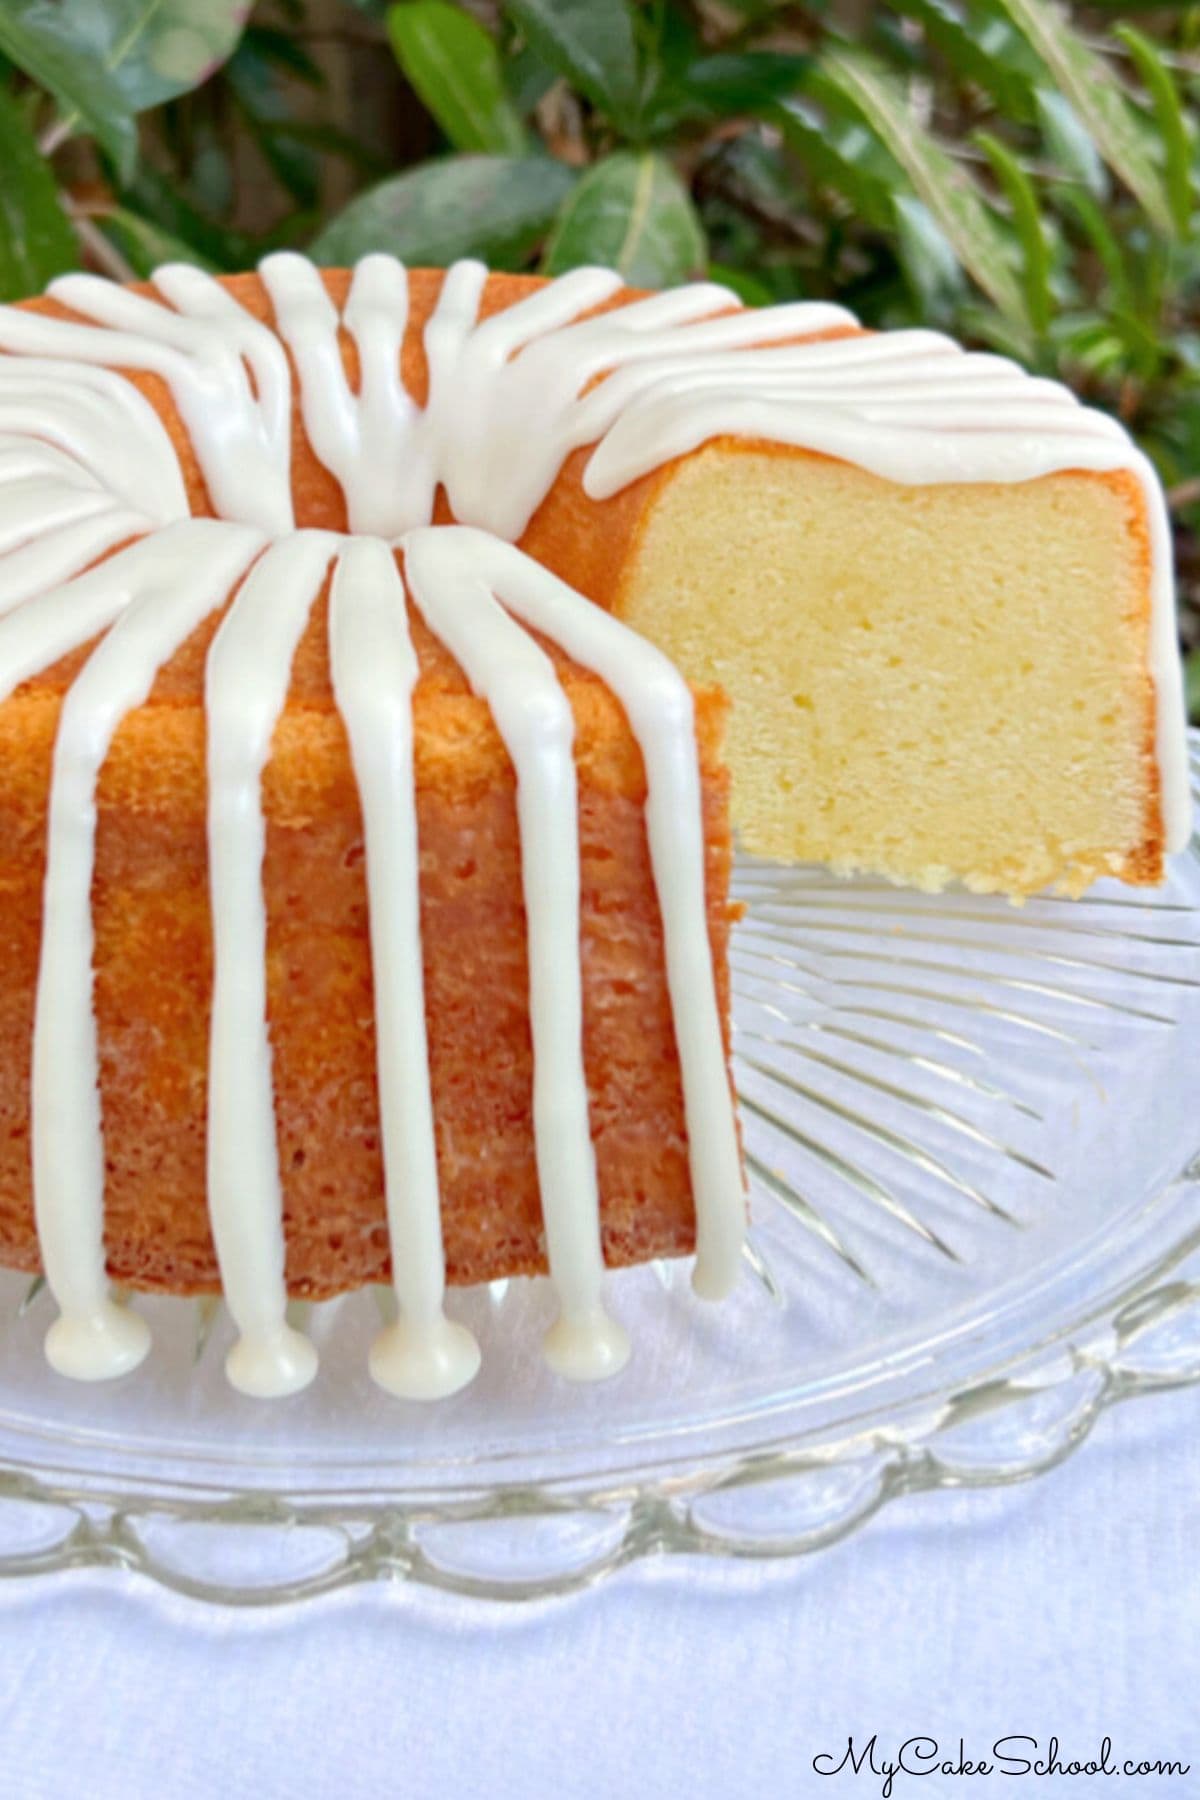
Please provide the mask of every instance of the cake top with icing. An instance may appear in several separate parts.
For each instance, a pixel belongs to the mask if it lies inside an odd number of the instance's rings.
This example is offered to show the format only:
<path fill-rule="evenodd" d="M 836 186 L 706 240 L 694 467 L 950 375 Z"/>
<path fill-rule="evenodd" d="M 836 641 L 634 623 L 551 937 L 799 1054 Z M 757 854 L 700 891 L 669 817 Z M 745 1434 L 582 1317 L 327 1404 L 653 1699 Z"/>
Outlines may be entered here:
<path fill-rule="evenodd" d="M 410 307 L 408 272 L 389 256 L 368 256 L 352 272 L 340 314 L 327 275 L 294 253 L 269 256 L 259 269 L 272 324 L 240 305 L 229 286 L 186 265 L 158 269 L 148 295 L 86 274 L 60 277 L 47 292 L 71 317 L 0 307 L 0 349 L 20 356 L 154 373 L 168 383 L 196 449 L 217 515 L 279 533 L 296 524 L 289 481 L 293 387 L 315 454 L 343 486 L 351 530 L 391 537 L 431 519 L 439 484 L 457 520 L 518 539 L 572 450 L 594 445 L 583 479 L 589 498 L 602 499 L 720 429 L 839 454 L 891 479 L 910 482 L 1026 479 L 1051 469 L 1128 467 L 1136 452 L 1117 421 L 1086 408 L 1062 384 L 1034 378 L 1006 359 L 969 352 L 935 331 L 864 332 L 845 309 L 818 301 L 747 310 L 728 289 L 704 283 L 630 299 L 612 271 L 586 268 L 538 286 L 499 311 L 487 311 L 487 270 L 467 261 L 448 269 L 423 332 L 424 396 L 414 399 L 413 359 L 404 359 Z M 353 387 L 341 351 L 343 335 L 353 346 L 359 375 Z"/>
<path fill-rule="evenodd" d="M 1066 470 L 1131 472 L 1144 492 L 1153 555 L 1151 668 L 1158 694 L 1157 740 L 1168 846 L 1178 848 L 1190 829 L 1182 681 L 1174 630 L 1169 523 L 1153 469 L 1116 420 L 1083 406 L 1063 384 L 1032 377 L 1004 357 L 969 352 L 935 331 L 864 332 L 844 308 L 809 301 L 749 310 L 722 286 L 706 283 L 632 297 L 612 270 L 588 267 L 549 281 L 500 277 L 496 287 L 520 297 L 497 306 L 486 269 L 473 261 L 411 276 L 394 257 L 368 255 L 348 274 L 322 272 L 297 253 L 279 253 L 260 265 L 263 303 L 251 310 L 228 283 L 181 264 L 159 268 L 145 293 L 89 275 L 64 275 L 47 290 L 58 311 L 0 307 L 0 418 L 0 451 L 38 459 L 23 487 L 0 502 L 18 518 L 26 500 L 70 529 L 119 506 L 154 529 L 189 512 L 176 451 L 153 407 L 115 369 L 152 374 L 166 383 L 218 517 L 278 536 L 294 528 L 293 415 L 298 412 L 316 459 L 341 488 L 350 531 L 392 539 L 433 519 L 440 492 L 455 520 L 518 541 L 574 451 L 584 450 L 583 494 L 599 504 L 647 473 L 724 435 L 765 441 L 844 459 L 899 484 L 1019 482 Z M 408 328 L 418 287 L 426 314 L 420 332 Z"/>

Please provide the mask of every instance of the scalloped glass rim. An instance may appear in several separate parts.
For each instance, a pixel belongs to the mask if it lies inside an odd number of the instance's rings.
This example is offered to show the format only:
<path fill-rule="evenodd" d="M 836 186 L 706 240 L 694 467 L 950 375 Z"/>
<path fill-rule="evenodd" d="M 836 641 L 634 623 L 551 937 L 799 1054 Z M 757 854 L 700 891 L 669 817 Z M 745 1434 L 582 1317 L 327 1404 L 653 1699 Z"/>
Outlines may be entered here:
<path fill-rule="evenodd" d="M 535 1350 L 550 1309 L 543 1283 L 520 1283 L 454 1299 L 485 1340 L 485 1376 L 446 1408 L 407 1409 L 374 1394 L 360 1364 L 379 1315 L 370 1295 L 313 1312 L 326 1366 L 313 1398 L 263 1410 L 227 1394 L 220 1375 L 222 1323 L 175 1302 L 148 1303 L 161 1344 L 154 1367 L 109 1390 L 78 1389 L 43 1371 L 39 1346 L 50 1312 L 17 1276 L 0 1275 L 0 1576 L 24 1576 L 87 1563 L 118 1563 L 199 1598 L 250 1603 L 292 1600 L 379 1576 L 508 1600 L 571 1590 L 650 1552 L 781 1557 L 844 1537 L 898 1491 L 1022 1479 L 1068 1455 L 1110 1401 L 1200 1379 L 1200 1110 L 1188 1093 L 1188 1050 L 1200 1044 L 1200 832 L 1158 895 L 1098 887 L 1082 904 L 1041 899 L 1020 910 L 967 894 L 929 898 L 875 884 L 742 862 L 737 881 L 750 909 L 734 947 L 738 1075 L 754 1193 L 751 1269 L 733 1303 L 713 1310 L 692 1301 L 683 1268 L 634 1271 L 613 1281 L 613 1298 L 635 1328 L 641 1370 L 601 1389 L 562 1389 L 541 1372 Z M 1200 739 L 1194 740 L 1193 784 L 1200 799 Z"/>

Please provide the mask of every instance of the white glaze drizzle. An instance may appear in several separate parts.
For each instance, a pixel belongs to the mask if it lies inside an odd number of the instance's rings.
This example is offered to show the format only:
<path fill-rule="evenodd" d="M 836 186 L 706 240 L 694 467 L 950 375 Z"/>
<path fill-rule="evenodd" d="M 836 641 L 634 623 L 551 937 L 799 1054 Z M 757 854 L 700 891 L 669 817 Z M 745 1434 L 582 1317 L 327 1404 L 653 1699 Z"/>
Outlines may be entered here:
<path fill-rule="evenodd" d="M 451 268 L 424 337 L 431 382 L 422 428 L 431 440 L 429 457 L 435 484 L 443 485 L 455 518 L 513 540 L 519 537 L 553 484 L 569 452 L 594 440 L 597 419 L 605 430 L 604 381 L 591 397 L 584 392 L 597 378 L 637 365 L 653 365 L 673 348 L 730 349 L 853 323 L 841 309 L 815 303 L 748 312 L 724 289 L 707 283 L 676 289 L 580 321 L 579 316 L 619 291 L 619 278 L 606 269 L 582 269 L 565 276 L 483 322 L 476 322 L 488 272 L 479 263 L 465 262 Z M 419 524 L 432 517 L 432 489 L 428 509 Z"/>
<path fill-rule="evenodd" d="M 335 570 L 330 605 L 331 669 L 336 702 L 346 724 L 363 813 L 374 990 L 379 1101 L 390 1245 L 398 1318 L 375 1339 L 370 1358 L 371 1373 L 382 1387 L 403 1398 L 432 1399 L 450 1395 L 473 1379 L 481 1357 L 472 1333 L 443 1314 L 445 1273 L 422 965 L 418 845 L 413 763 L 412 695 L 418 675 L 418 661 L 409 636 L 405 596 L 393 550 L 379 540 L 364 538 L 348 543 Z"/>
<path fill-rule="evenodd" d="M 240 1336 L 225 1362 L 230 1382 L 242 1392 L 259 1397 L 281 1397 L 305 1387 L 317 1370 L 313 1345 L 287 1323 L 282 1202 L 267 1013 L 267 922 L 262 882 L 266 832 L 260 788 L 275 728 L 285 704 L 295 649 L 339 541 L 330 533 L 300 531 L 271 544 L 247 576 L 211 644 L 206 669 L 208 832 L 214 963 L 208 1098 L 208 1201 L 224 1294 Z"/>
<path fill-rule="evenodd" d="M 57 1371 L 86 1380 L 121 1374 L 141 1361 L 150 1343 L 145 1322 L 109 1296 L 103 1242 L 104 1163 L 96 1027 L 92 998 L 93 935 L 91 897 L 95 852 L 97 783 L 114 734 L 125 714 L 145 702 L 159 666 L 206 614 L 224 601 L 260 541 L 251 532 L 198 520 L 169 526 L 112 559 L 73 585 L 41 596 L 28 607 L 61 614 L 58 654 L 84 640 L 107 613 L 111 625 L 64 699 L 55 746 L 48 824 L 42 943 L 35 1017 L 31 1102 L 35 1204 L 43 1268 L 61 1312 L 46 1339 L 47 1356 Z M 0 650 L 0 694 L 14 685 Z M 95 613 L 79 606 L 82 591 L 94 596 Z M 3 625 L 21 624 L 26 615 L 10 614 Z"/>
<path fill-rule="evenodd" d="M 560 646 L 574 661 L 601 677 L 620 701 L 644 759 L 647 783 L 646 821 L 653 874 L 663 922 L 668 986 L 680 1058 L 697 1233 L 694 1287 L 706 1298 L 722 1298 L 737 1280 L 744 1239 L 741 1163 L 722 1040 L 706 914 L 705 843 L 692 699 L 687 683 L 661 652 L 515 548 L 486 533 L 464 527 L 442 527 L 410 533 L 404 543 L 410 586 L 421 609 L 423 592 L 447 612 L 462 604 L 465 637 L 478 629 L 472 595 L 484 588 L 525 625 Z M 571 877 L 554 866 L 562 844 L 537 855 L 522 837 L 526 887 Z M 513 685 L 517 701 L 530 694 L 521 665 L 479 652 L 493 686 L 497 667 Z M 506 709 L 492 705 L 502 737 Z M 568 1114 L 569 1106 L 551 1099 L 551 1108 Z M 581 1162 L 584 1146 L 575 1146 L 575 1159 Z"/>
<path fill-rule="evenodd" d="M 290 477 L 291 385 L 285 355 L 273 332 L 250 317 L 214 279 L 184 265 L 166 265 L 153 278 L 168 306 L 92 275 L 64 275 L 49 285 L 48 294 L 90 323 L 71 321 L 0 306 L 0 350 L 21 355 L 56 357 L 85 369 L 89 365 L 149 372 L 165 380 L 190 436 L 215 509 L 221 519 L 254 524 L 273 535 L 290 529 L 293 523 Z M 177 460 L 168 443 L 169 454 L 160 460 L 180 480 Z M 154 411 L 127 381 L 121 385 Z M 105 454 L 112 459 L 111 436 Z"/>
<path fill-rule="evenodd" d="M 14 439 L 58 450 L 79 472 L 80 477 L 99 486 L 112 497 L 163 522 L 188 516 L 187 494 L 171 442 L 158 414 L 137 388 L 112 370 L 48 356 L 24 354 L 0 360 L 0 428 L 10 446 Z M 7 337 L 22 334 L 24 327 L 12 323 L 36 317 L 0 306 L 0 349 L 8 348 Z M 66 351 L 53 336 L 37 332 L 36 340 Z M 111 333 L 95 334 L 111 345 Z"/>
<path fill-rule="evenodd" d="M 343 315 L 339 316 L 317 271 L 308 260 L 291 252 L 265 258 L 260 271 L 275 312 L 276 326 L 292 354 L 299 377 L 300 405 L 306 431 L 318 460 L 336 476 L 347 499 L 349 528 L 356 533 L 393 536 L 413 514 L 421 517 L 429 504 L 429 476 L 416 441 L 419 412 L 401 382 L 400 357 L 407 323 L 408 293 L 404 269 L 393 258 L 380 255 L 366 257 L 355 269 Z M 359 360 L 359 388 L 352 393 L 343 362 L 338 330 L 343 326 L 355 344 Z"/>
<path fill-rule="evenodd" d="M 17 435 L 0 433 L 0 487 L 39 476 L 61 484 L 90 489 L 95 492 L 106 492 L 101 482 L 68 454 L 49 444 Z"/>
<path fill-rule="evenodd" d="M 614 1372 L 629 1358 L 628 1341 L 602 1307 L 603 1262 L 596 1172 L 582 1051 L 582 976 L 579 951 L 579 848 L 573 714 L 548 657 L 498 603 L 488 579 L 489 563 L 477 550 L 487 536 L 427 528 L 404 539 L 406 585 L 431 630 L 451 650 L 475 692 L 485 698 L 516 773 L 523 892 L 527 921 L 535 1151 L 548 1259 L 561 1313 L 545 1342 L 551 1367 L 580 1379 L 597 1379 Z"/>
<path fill-rule="evenodd" d="M 0 561 L 0 617 L 14 611 L 33 597 L 61 586 L 129 539 L 143 535 L 152 528 L 152 520 L 135 512 L 111 507 L 106 511 L 56 532 L 51 536 L 42 536 L 9 553 Z"/>
<path fill-rule="evenodd" d="M 236 523 L 185 523 L 187 495 L 172 444 L 154 408 L 116 369 L 149 371 L 168 383 L 217 512 L 282 539 L 254 568 L 215 641 L 209 672 L 214 929 L 218 939 L 211 1079 L 219 1098 L 210 1118 L 214 1226 L 226 1289 L 242 1332 L 230 1373 L 248 1391 L 290 1391 L 310 1376 L 316 1352 L 283 1321 L 283 1246 L 263 962 L 261 774 L 307 609 L 333 559 L 332 670 L 364 804 L 389 1226 L 401 1318 L 376 1344 L 371 1366 L 385 1386 L 412 1396 L 452 1391 L 474 1372 L 478 1348 L 441 1310 L 444 1285 L 422 1004 L 409 708 L 415 669 L 394 558 L 381 543 L 290 531 L 291 349 L 307 436 L 344 490 L 351 530 L 387 538 L 429 523 L 440 486 L 458 519 L 511 539 L 521 534 L 572 450 L 592 444 L 584 490 L 597 499 L 715 436 L 759 436 L 842 457 L 896 481 L 1023 481 L 1061 469 L 1131 469 L 1146 495 L 1154 566 L 1150 664 L 1158 695 L 1158 753 L 1169 847 L 1186 839 L 1188 816 L 1181 674 L 1174 638 L 1168 522 L 1159 484 L 1123 431 L 1060 388 L 923 331 L 797 343 L 854 324 L 839 308 L 808 304 L 746 312 L 720 287 L 688 287 L 589 317 L 620 285 L 608 270 L 577 270 L 481 323 L 485 271 L 469 262 L 450 270 L 424 334 L 430 393 L 419 409 L 399 378 L 408 278 L 391 258 L 369 257 L 356 271 L 341 319 L 304 259 L 282 255 L 263 265 L 279 334 L 253 319 L 215 280 L 182 265 L 157 271 L 158 303 L 85 275 L 62 278 L 50 292 L 80 318 L 63 321 L 0 306 L 0 474 L 0 696 L 115 622 L 65 703 L 55 765 L 34 1080 L 35 1184 L 44 1263 L 63 1312 L 47 1344 L 56 1365 L 92 1377 L 130 1367 L 145 1350 L 144 1326 L 109 1299 L 102 1250 L 102 1150 L 91 1001 L 89 893 L 98 773 L 116 725 L 192 625 L 237 587 L 263 543 Z M 518 770 L 535 1044 L 535 1136 L 550 1258 L 563 1309 L 551 1360 L 586 1376 L 621 1364 L 625 1339 L 602 1310 L 598 1217 L 579 1029 L 578 874 L 570 712 L 546 660 L 514 621 L 545 632 L 614 687 L 643 749 L 649 785 L 647 819 L 683 1076 L 698 1230 L 697 1287 L 723 1292 L 736 1272 L 744 1215 L 704 918 L 699 786 L 685 688 L 652 651 L 516 552 L 474 530 L 413 531 L 407 553 L 418 605 L 492 704 Z M 353 337 L 361 367 L 357 392 L 342 372 L 339 329 Z M 151 532 L 94 569 L 96 557 Z"/>
<path fill-rule="evenodd" d="M 23 546 L 44 535 L 59 531 L 111 510 L 111 500 L 101 491 L 59 481 L 47 482 L 32 477 L 0 485 L 0 555 Z"/>

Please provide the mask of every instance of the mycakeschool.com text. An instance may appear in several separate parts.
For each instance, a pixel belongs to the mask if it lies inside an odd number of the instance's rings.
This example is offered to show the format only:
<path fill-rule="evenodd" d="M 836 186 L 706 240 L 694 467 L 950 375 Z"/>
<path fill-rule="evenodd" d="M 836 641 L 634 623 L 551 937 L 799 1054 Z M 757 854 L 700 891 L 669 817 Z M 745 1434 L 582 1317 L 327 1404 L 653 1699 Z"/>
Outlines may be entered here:
<path fill-rule="evenodd" d="M 844 1744 L 813 1755 L 811 1765 L 815 1775 L 876 1786 L 882 1800 L 896 1800 L 910 1780 L 932 1776 L 967 1779 L 1029 1777 L 1040 1782 L 1060 1776 L 1066 1785 L 1072 1777 L 1112 1777 L 1115 1781 L 1160 1778 L 1165 1782 L 1189 1776 L 1191 1762 L 1117 1750 L 1106 1735 L 1097 1746 L 1067 1748 L 1056 1735 L 1044 1740 L 1017 1732 L 998 1737 L 984 1750 L 969 1750 L 963 1738 L 946 1744 L 931 1736 L 915 1735 L 893 1746 L 882 1744 L 876 1732 L 865 1738 L 848 1737 Z"/>

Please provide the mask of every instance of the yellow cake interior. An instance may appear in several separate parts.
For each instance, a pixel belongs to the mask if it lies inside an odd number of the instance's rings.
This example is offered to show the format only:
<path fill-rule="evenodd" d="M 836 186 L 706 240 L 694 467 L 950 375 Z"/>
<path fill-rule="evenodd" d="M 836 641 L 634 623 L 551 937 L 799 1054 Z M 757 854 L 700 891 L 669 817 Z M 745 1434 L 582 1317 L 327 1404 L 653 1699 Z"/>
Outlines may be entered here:
<path fill-rule="evenodd" d="M 958 878 L 975 890 L 1026 894 L 1051 884 L 1075 893 L 1101 875 L 1154 880 L 1162 841 L 1153 747 L 1154 693 L 1147 667 L 1149 558 L 1136 490 L 1128 477 L 1067 473 L 1021 484 L 898 485 L 825 457 L 723 443 L 711 445 L 674 467 L 656 490 L 622 585 L 618 610 L 696 680 L 721 684 L 734 700 L 729 748 L 737 822 L 744 847 L 763 856 L 874 872 L 930 890 Z"/>

